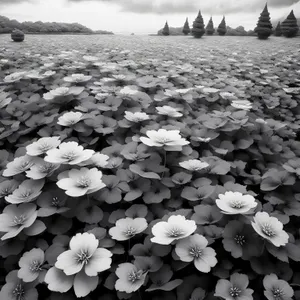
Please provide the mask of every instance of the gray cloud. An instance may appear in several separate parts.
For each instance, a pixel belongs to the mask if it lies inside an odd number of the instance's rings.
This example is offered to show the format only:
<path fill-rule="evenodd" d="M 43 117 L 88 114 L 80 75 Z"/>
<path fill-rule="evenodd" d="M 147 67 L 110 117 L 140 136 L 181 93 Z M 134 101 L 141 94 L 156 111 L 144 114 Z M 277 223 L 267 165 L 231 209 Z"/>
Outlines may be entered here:
<path fill-rule="evenodd" d="M 239 12 L 249 12 L 256 11 L 263 8 L 264 4 L 261 0 L 247 0 L 247 2 L 239 0 L 227 0 L 225 3 L 224 0 L 212 0 L 199 3 L 199 0 L 128 0 L 67 0 L 71 2 L 97 1 L 118 4 L 122 11 L 140 13 L 146 14 L 147 13 L 162 14 L 185 13 L 197 12 L 200 8 L 203 13 L 210 14 L 227 14 Z M 268 6 L 271 8 L 275 8 L 288 7 L 300 1 L 300 0 L 268 0 Z"/>

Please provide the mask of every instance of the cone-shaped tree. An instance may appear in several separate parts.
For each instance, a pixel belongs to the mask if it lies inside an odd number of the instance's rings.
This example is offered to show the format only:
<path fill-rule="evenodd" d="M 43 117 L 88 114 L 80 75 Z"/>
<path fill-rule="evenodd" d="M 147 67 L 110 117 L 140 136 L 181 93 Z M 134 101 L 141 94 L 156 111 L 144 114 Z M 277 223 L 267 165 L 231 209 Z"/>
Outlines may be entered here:
<path fill-rule="evenodd" d="M 213 22 L 212 17 L 211 17 L 206 27 L 206 34 L 209 35 L 213 35 L 215 31 Z"/>
<path fill-rule="evenodd" d="M 286 37 L 291 38 L 296 36 L 299 30 L 299 27 L 297 23 L 297 20 L 294 14 L 293 9 L 286 19 L 282 22 L 281 27 L 282 34 Z"/>
<path fill-rule="evenodd" d="M 226 21 L 225 22 L 225 18 L 224 16 L 220 24 L 219 25 L 217 30 L 219 35 L 222 36 L 224 36 L 226 34 L 227 30 Z"/>
<path fill-rule="evenodd" d="M 276 36 L 281 36 L 282 34 L 281 28 L 281 24 L 279 21 L 275 29 L 274 34 Z"/>
<path fill-rule="evenodd" d="M 183 30 L 182 32 L 186 35 L 188 35 L 190 32 L 191 31 L 189 25 L 188 18 L 187 18 L 184 25 Z"/>
<path fill-rule="evenodd" d="M 165 36 L 169 36 L 170 34 L 169 25 L 168 27 L 168 23 L 167 21 L 163 29 L 162 34 Z"/>
<path fill-rule="evenodd" d="M 197 38 L 201 38 L 205 33 L 205 28 L 203 18 L 201 14 L 201 11 L 199 11 L 198 15 L 194 22 L 193 23 L 193 27 L 191 32 L 194 37 Z"/>
<path fill-rule="evenodd" d="M 266 4 L 264 9 L 261 14 L 258 21 L 257 26 L 255 29 L 255 31 L 257 34 L 259 39 L 268 39 L 268 38 L 272 33 L 272 27 L 273 29 L 270 19 L 270 13 L 269 15 L 267 4 Z"/>

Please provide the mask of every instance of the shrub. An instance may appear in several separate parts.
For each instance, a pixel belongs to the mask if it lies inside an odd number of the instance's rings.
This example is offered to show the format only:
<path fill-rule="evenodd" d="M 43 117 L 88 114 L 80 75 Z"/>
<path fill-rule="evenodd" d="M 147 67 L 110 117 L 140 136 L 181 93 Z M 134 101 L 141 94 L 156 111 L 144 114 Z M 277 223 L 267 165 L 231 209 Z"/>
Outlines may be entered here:
<path fill-rule="evenodd" d="M 25 38 L 25 34 L 20 30 L 16 29 L 14 29 L 11 34 L 11 37 L 14 42 L 23 42 Z"/>
<path fill-rule="evenodd" d="M 272 27 L 273 29 L 270 19 L 270 13 L 269 15 L 267 4 L 266 4 L 260 16 L 258 21 L 257 26 L 255 29 L 255 31 L 257 34 L 259 39 L 268 39 L 268 38 L 272 33 Z"/>
<path fill-rule="evenodd" d="M 187 18 L 184 24 L 183 29 L 182 31 L 184 35 L 188 35 L 191 31 L 189 25 L 188 18 Z"/>
<path fill-rule="evenodd" d="M 226 34 L 227 30 L 226 22 L 225 20 L 225 16 L 224 16 L 221 22 L 218 27 L 217 31 L 220 36 L 224 36 Z"/>
<path fill-rule="evenodd" d="M 169 36 L 170 34 L 169 25 L 168 27 L 168 22 L 166 22 L 164 27 L 162 33 L 164 36 Z"/>
<path fill-rule="evenodd" d="M 200 10 L 198 14 L 198 15 L 193 23 L 193 27 L 191 32 L 194 37 L 196 38 L 200 38 L 205 34 L 205 30 L 203 18 Z"/>
<path fill-rule="evenodd" d="M 274 35 L 278 37 L 282 35 L 281 27 L 281 23 L 279 21 L 275 29 L 274 34 Z"/>
<path fill-rule="evenodd" d="M 297 20 L 294 14 L 293 9 L 285 20 L 283 21 L 281 25 L 281 29 L 283 36 L 287 37 L 288 38 L 292 38 L 298 35 L 299 27 L 297 23 Z"/>
<path fill-rule="evenodd" d="M 213 35 L 215 31 L 214 25 L 213 22 L 212 17 L 211 17 L 206 27 L 206 34 L 209 35 Z"/>

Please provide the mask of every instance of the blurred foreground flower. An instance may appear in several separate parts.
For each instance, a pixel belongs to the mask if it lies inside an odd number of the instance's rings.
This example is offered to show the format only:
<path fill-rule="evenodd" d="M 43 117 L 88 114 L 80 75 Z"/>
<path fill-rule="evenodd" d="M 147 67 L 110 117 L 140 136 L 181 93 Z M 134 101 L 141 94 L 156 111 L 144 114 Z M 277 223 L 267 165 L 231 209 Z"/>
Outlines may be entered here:
<path fill-rule="evenodd" d="M 275 274 L 271 274 L 264 277 L 263 284 L 265 289 L 264 293 L 265 297 L 269 300 L 292 300 L 294 293 L 293 288 L 284 280 L 280 280 Z"/>

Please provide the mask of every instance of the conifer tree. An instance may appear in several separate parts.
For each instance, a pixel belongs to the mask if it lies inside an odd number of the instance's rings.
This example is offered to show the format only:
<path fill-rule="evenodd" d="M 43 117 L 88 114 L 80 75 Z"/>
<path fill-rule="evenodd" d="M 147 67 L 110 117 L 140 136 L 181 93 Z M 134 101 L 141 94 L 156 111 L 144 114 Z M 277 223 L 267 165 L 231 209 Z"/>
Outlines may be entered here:
<path fill-rule="evenodd" d="M 213 22 L 212 17 L 211 17 L 206 27 L 206 34 L 209 35 L 213 35 L 215 31 Z"/>
<path fill-rule="evenodd" d="M 191 31 L 189 25 L 188 19 L 187 17 L 184 25 L 182 33 L 183 32 L 184 33 L 184 35 L 188 35 Z"/>
<path fill-rule="evenodd" d="M 226 34 L 227 30 L 225 18 L 225 16 L 224 16 L 221 22 L 218 27 L 217 31 L 220 36 L 224 36 Z"/>
<path fill-rule="evenodd" d="M 268 39 L 268 38 L 272 33 L 272 28 L 273 28 L 271 23 L 270 14 L 269 15 L 267 4 L 266 4 L 260 16 L 258 21 L 257 26 L 255 29 L 255 31 L 257 34 L 259 39 Z"/>
<path fill-rule="evenodd" d="M 281 28 L 281 24 L 279 21 L 275 29 L 274 34 L 276 36 L 281 36 L 282 34 Z"/>
<path fill-rule="evenodd" d="M 163 29 L 162 34 L 165 36 L 169 36 L 170 34 L 169 25 L 168 27 L 168 23 L 167 20 Z"/>
<path fill-rule="evenodd" d="M 286 20 L 283 21 L 281 25 L 281 29 L 283 36 L 290 38 L 295 37 L 297 34 L 299 30 L 299 27 L 297 23 L 297 20 L 294 14 L 293 9 L 291 12 L 286 19 Z"/>
<path fill-rule="evenodd" d="M 196 38 L 200 38 L 205 34 L 205 30 L 203 18 L 201 14 L 201 11 L 199 11 L 198 15 L 194 22 L 193 21 L 192 35 Z"/>

